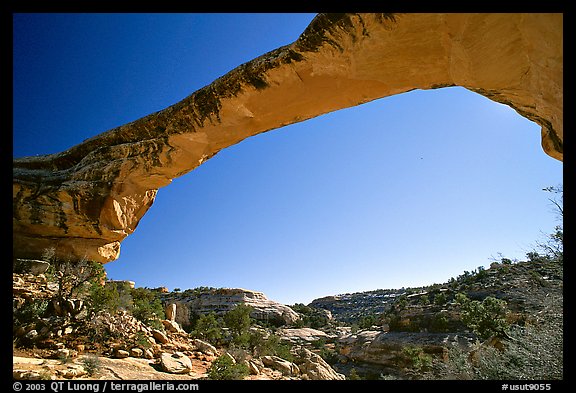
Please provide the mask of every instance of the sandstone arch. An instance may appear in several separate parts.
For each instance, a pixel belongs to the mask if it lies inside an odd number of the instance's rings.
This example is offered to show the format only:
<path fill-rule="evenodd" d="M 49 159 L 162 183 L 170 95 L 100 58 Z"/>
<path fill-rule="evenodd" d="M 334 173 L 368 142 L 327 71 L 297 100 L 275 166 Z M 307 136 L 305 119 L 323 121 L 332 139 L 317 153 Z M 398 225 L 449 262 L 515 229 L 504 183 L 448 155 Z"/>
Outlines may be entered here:
<path fill-rule="evenodd" d="M 514 108 L 519 114 L 542 126 L 542 147 L 547 154 L 559 160 L 563 159 L 563 20 L 562 14 L 319 14 L 294 43 L 274 50 L 240 66 L 179 102 L 163 110 L 96 136 L 61 153 L 13 160 L 13 254 L 19 258 L 39 258 L 45 248 L 55 247 L 58 257 L 85 258 L 105 263 L 118 258 L 121 241 L 134 231 L 139 221 L 153 203 L 158 188 L 168 185 L 172 179 L 192 170 L 223 149 L 251 136 L 333 111 L 416 89 L 432 89 L 450 86 L 461 86 Z"/>

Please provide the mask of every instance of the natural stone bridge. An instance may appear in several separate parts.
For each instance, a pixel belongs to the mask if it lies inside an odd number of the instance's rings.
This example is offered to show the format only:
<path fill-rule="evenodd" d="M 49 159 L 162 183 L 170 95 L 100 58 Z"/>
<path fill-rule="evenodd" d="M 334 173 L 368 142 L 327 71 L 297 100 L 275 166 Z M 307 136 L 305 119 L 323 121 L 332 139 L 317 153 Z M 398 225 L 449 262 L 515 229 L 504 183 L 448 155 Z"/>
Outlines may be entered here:
<path fill-rule="evenodd" d="M 17 258 L 39 258 L 44 249 L 54 247 L 58 257 L 76 259 L 86 258 L 104 263 L 118 259 L 121 241 L 135 230 L 139 221 L 153 203 L 158 189 L 197 167 L 220 151 L 248 137 L 330 112 L 416 89 L 433 89 L 450 86 L 460 86 L 512 107 L 521 115 L 542 126 L 542 148 L 548 155 L 563 160 L 563 14 L 319 14 L 294 43 L 279 48 L 242 65 L 181 101 L 165 109 L 96 136 L 59 154 L 13 159 L 13 253 Z"/>

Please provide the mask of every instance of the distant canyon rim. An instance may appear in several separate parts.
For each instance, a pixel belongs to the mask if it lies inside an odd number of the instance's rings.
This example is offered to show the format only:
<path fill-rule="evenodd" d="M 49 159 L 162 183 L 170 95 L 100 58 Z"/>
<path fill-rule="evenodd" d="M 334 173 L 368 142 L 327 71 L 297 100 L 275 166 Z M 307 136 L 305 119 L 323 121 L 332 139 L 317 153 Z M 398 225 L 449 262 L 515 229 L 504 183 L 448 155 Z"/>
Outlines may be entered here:
<path fill-rule="evenodd" d="M 119 258 L 121 241 L 134 232 L 140 220 L 152 205 L 159 188 L 166 186 L 175 178 L 188 173 L 222 150 L 249 137 L 331 112 L 417 89 L 431 89 L 459 86 L 511 107 L 520 115 L 540 125 L 543 152 L 563 162 L 563 14 L 507 14 L 429 13 L 388 14 L 363 13 L 359 14 L 318 14 L 297 40 L 243 64 L 172 106 L 93 137 L 61 153 L 13 159 L 13 258 L 40 259 L 46 249 L 53 248 L 57 258 L 76 260 L 85 259 L 106 263 Z"/>

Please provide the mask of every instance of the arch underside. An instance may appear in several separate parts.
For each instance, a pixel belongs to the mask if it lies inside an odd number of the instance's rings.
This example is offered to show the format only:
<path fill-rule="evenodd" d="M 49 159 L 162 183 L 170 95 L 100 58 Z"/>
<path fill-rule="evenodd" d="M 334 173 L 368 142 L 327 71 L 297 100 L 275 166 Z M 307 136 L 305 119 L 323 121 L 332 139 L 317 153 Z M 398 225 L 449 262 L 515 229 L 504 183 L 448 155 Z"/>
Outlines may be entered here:
<path fill-rule="evenodd" d="M 15 159 L 13 174 L 13 250 L 15 258 L 39 258 L 46 248 L 54 248 L 57 256 L 75 259 L 86 258 L 104 263 L 118 259 L 121 241 L 135 230 L 140 220 L 153 203 L 158 189 L 197 167 L 223 149 L 252 136 L 334 111 L 416 89 L 433 89 L 451 86 L 461 86 L 510 107 L 542 127 L 542 145 L 544 153 L 563 161 L 563 14 L 319 14 L 294 43 L 274 50 L 240 66 L 170 107 L 96 136 L 59 154 Z"/>

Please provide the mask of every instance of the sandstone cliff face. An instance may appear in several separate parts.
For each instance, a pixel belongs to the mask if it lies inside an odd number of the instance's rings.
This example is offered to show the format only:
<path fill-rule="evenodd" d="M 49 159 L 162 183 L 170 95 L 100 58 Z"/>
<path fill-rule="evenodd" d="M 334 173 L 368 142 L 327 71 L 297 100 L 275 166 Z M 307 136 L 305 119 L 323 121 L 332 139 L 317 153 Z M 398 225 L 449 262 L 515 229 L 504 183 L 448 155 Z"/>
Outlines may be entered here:
<path fill-rule="evenodd" d="M 319 14 L 295 43 L 277 49 L 240 66 L 176 104 L 138 120 L 100 134 L 59 154 L 15 159 L 13 170 L 13 249 L 15 257 L 38 259 L 45 248 L 54 247 L 58 257 L 77 259 L 86 258 L 104 263 L 118 259 L 121 241 L 135 230 L 140 220 L 153 203 L 158 189 L 197 167 L 223 149 L 254 135 L 344 108 L 415 89 L 431 89 L 449 86 L 461 86 L 512 107 L 521 115 L 542 126 L 542 146 L 546 153 L 559 160 L 563 160 L 563 14 Z"/>
<path fill-rule="evenodd" d="M 253 308 L 252 317 L 258 320 L 267 321 L 279 325 L 290 324 L 295 322 L 300 319 L 299 315 L 289 307 L 271 300 L 266 297 L 264 293 L 260 292 L 237 288 L 219 288 L 194 293 L 170 294 L 165 297 L 164 301 L 167 306 L 173 304 L 177 305 L 173 318 L 177 323 L 184 327 L 189 326 L 193 315 L 207 314 L 211 312 L 221 315 L 231 310 L 240 304 L 246 305 Z"/>
<path fill-rule="evenodd" d="M 340 354 L 353 362 L 364 363 L 395 369 L 401 369 L 409 363 L 405 350 L 407 348 L 420 348 L 425 354 L 440 358 L 444 357 L 447 352 L 447 348 L 457 346 L 464 349 L 470 347 L 473 342 L 472 336 L 464 333 L 426 333 L 392 332 L 373 331 L 367 330 L 339 338 Z"/>

